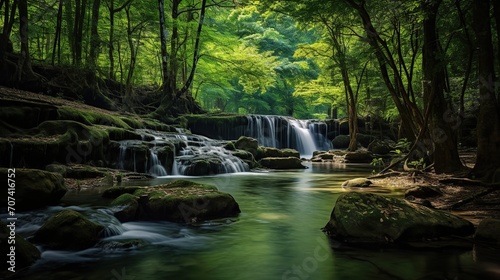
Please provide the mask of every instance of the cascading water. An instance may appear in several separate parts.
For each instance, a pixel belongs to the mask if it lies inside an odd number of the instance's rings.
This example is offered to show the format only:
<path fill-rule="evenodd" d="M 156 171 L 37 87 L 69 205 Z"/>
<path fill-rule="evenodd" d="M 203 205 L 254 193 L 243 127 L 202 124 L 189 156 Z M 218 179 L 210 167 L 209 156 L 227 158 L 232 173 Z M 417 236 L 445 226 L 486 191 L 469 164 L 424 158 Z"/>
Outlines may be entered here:
<path fill-rule="evenodd" d="M 151 174 L 158 177 L 162 176 L 166 176 L 168 175 L 166 170 L 163 166 L 156 153 L 152 148 L 150 151 L 149 166 L 150 167 L 145 169 Z"/>
<path fill-rule="evenodd" d="M 126 140 L 120 142 L 118 154 L 118 160 L 116 164 L 118 168 L 129 170 L 133 167 L 138 166 L 145 166 L 137 172 L 145 172 L 157 177 L 168 176 L 167 170 L 171 170 L 171 175 L 205 175 L 241 172 L 249 171 L 248 165 L 239 158 L 234 156 L 227 150 L 223 146 L 225 142 L 210 139 L 199 135 L 185 134 L 180 130 L 178 134 L 166 133 L 148 130 L 137 130 L 137 133 L 141 135 L 143 140 Z M 154 139 L 149 141 L 145 139 Z"/>
<path fill-rule="evenodd" d="M 245 132 L 245 136 L 249 136 L 258 140 L 259 145 L 277 148 L 293 148 L 299 151 L 303 157 L 308 157 L 312 155 L 315 150 L 328 150 L 332 148 L 331 144 L 327 137 L 327 127 L 326 123 L 319 121 L 303 120 L 299 120 L 289 117 L 265 115 L 247 115 L 248 124 Z"/>

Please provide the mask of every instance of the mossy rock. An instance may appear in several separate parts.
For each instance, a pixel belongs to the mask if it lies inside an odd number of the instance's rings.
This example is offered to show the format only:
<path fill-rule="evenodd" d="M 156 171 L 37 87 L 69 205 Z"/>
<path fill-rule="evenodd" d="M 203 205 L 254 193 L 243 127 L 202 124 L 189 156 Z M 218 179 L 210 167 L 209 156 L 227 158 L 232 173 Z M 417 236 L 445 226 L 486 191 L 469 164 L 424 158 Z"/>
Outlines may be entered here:
<path fill-rule="evenodd" d="M 364 244 L 386 244 L 394 242 L 404 243 L 450 236 L 471 236 L 474 232 L 474 225 L 466 220 L 446 212 L 434 210 L 421 205 L 409 203 L 404 200 L 367 193 L 351 192 L 341 194 L 337 200 L 329 221 L 324 230 L 331 237 L 342 242 Z"/>
<path fill-rule="evenodd" d="M 257 149 L 259 148 L 257 140 L 253 138 L 245 136 L 241 136 L 234 144 L 235 144 L 236 149 L 244 150 L 249 152 L 253 154 L 255 158 L 257 155 Z"/>
<path fill-rule="evenodd" d="M 114 199 L 124 194 L 132 194 L 137 190 L 141 188 L 142 187 L 136 187 L 132 186 L 130 187 L 112 187 L 110 188 L 105 190 L 102 195 L 103 198 Z"/>
<path fill-rule="evenodd" d="M 278 158 L 274 157 L 267 157 L 269 158 L 264 158 L 259 161 L 260 164 L 264 167 L 272 169 L 303 169 L 307 168 L 305 166 L 301 164 L 301 160 L 299 158 L 293 157 L 282 157 Z"/>
<path fill-rule="evenodd" d="M 68 106 L 62 106 L 58 108 L 59 120 L 70 120 L 78 122 L 87 125 L 101 125 L 112 126 L 126 129 L 137 128 L 144 128 L 140 121 L 134 121 L 130 118 L 122 117 L 116 114 L 102 110 L 96 109 L 88 109 L 76 108 Z"/>
<path fill-rule="evenodd" d="M 112 204 L 126 206 L 118 211 L 119 215 L 114 215 L 121 221 L 125 221 L 122 219 L 137 220 L 163 220 L 184 223 L 192 223 L 210 219 L 214 219 L 228 217 L 237 215 L 240 211 L 239 206 L 232 196 L 229 194 L 218 191 L 215 186 L 202 184 L 181 180 L 177 180 L 168 184 L 148 187 L 137 188 L 133 194 L 124 194 L 118 197 Z M 125 214 L 124 211 L 130 211 Z M 135 217 L 133 214 L 135 210 Z"/>
<path fill-rule="evenodd" d="M 111 202 L 111 206 L 119 207 L 114 214 L 119 221 L 124 222 L 132 221 L 136 219 L 139 206 L 138 198 L 133 195 L 128 193 L 124 193 Z"/>
<path fill-rule="evenodd" d="M 104 229 L 102 225 L 93 222 L 89 220 L 81 214 L 73 210 L 64 210 L 49 218 L 43 225 L 41 228 L 36 231 L 33 240 L 37 243 L 41 244 L 50 249 L 71 250 L 83 250 L 94 246 L 99 240 Z"/>
<path fill-rule="evenodd" d="M 371 163 L 373 159 L 373 158 L 372 154 L 367 151 L 363 150 L 357 150 L 359 151 L 345 153 L 347 154 L 345 156 L 345 161 L 349 163 Z"/>
<path fill-rule="evenodd" d="M 474 238 L 477 241 L 492 243 L 496 244 L 497 246 L 500 245 L 500 220 L 498 219 L 483 219 L 479 224 L 475 233 Z"/>
<path fill-rule="evenodd" d="M 65 186 L 63 177 L 59 174 L 41 170 L 33 169 L 15 169 L 15 185 L 16 211 L 22 211 L 40 208 L 45 206 L 57 204 L 67 191 Z M 2 200 L 4 205 L 7 205 L 7 191 L 2 193 Z M 4 175 L 7 179 L 8 169 L 0 168 L 0 174 Z"/>
<path fill-rule="evenodd" d="M 0 221 L 0 251 L 4 254 L 10 254 L 10 246 L 15 246 L 15 268 L 16 272 L 20 270 L 33 264 L 36 260 L 40 259 L 41 255 L 40 251 L 32 244 L 24 239 L 23 237 L 18 234 L 15 235 L 15 245 L 9 244 L 8 242 L 11 231 L 7 226 L 7 225 Z M 6 271 L 9 266 L 8 262 L 10 257 L 7 256 L 7 262 L 2 262 L 1 269 L 2 267 L 2 271 Z"/>
<path fill-rule="evenodd" d="M 284 149 L 280 149 L 269 147 L 259 147 L 258 150 L 258 159 L 260 159 L 270 157 L 293 157 L 300 158 L 300 154 L 297 150 L 288 148 Z"/>
<path fill-rule="evenodd" d="M 337 135 L 332 141 L 333 147 L 336 149 L 345 149 L 349 147 L 350 139 L 349 135 Z"/>

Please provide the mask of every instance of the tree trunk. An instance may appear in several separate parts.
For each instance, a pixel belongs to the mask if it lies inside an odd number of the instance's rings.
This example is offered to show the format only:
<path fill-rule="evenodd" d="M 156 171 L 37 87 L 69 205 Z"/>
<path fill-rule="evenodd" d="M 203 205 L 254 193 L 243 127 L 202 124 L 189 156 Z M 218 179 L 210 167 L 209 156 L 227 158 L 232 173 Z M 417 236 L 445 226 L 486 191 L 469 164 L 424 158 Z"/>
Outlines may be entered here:
<path fill-rule="evenodd" d="M 30 56 L 29 49 L 28 22 L 28 11 L 27 0 L 19 0 L 18 6 L 19 10 L 20 28 L 21 47 L 21 51 L 19 60 L 18 65 L 18 81 L 19 83 L 28 81 L 32 81 L 37 79 L 32 69 Z"/>
<path fill-rule="evenodd" d="M 162 73 L 162 85 L 163 101 L 167 98 L 171 100 L 173 96 L 172 97 L 171 93 L 169 89 L 168 68 L 168 63 L 167 58 L 168 60 L 167 45 L 167 38 L 168 36 L 166 28 L 164 9 L 164 0 L 158 0 L 159 10 L 160 34 L 161 49 Z"/>
<path fill-rule="evenodd" d="M 92 8 L 92 18 L 90 40 L 89 62 L 88 63 L 90 67 L 93 76 L 95 75 L 97 63 L 98 52 L 100 44 L 100 40 L 98 32 L 99 13 L 100 5 L 100 0 L 94 0 Z"/>
<path fill-rule="evenodd" d="M 75 9 L 74 33 L 73 38 L 74 36 L 74 52 L 73 56 L 74 64 L 78 65 L 82 65 L 83 37 L 83 27 L 85 19 L 86 9 L 87 0 L 76 0 Z"/>
<path fill-rule="evenodd" d="M 436 23 L 437 19 L 437 15 L 441 0 L 421 2 L 425 12 L 424 27 L 423 68 L 424 75 L 423 96 L 425 111 L 430 109 L 429 129 L 434 148 L 432 156 L 436 173 L 451 173 L 460 169 L 462 166 L 458 153 L 455 134 L 457 132 L 452 130 L 450 124 L 445 122 L 445 115 L 442 113 L 447 111 L 447 105 L 444 97 L 445 77 L 445 65 L 441 58 L 443 55 L 440 50 Z"/>
<path fill-rule="evenodd" d="M 367 40 L 374 52 L 378 62 L 383 80 L 388 89 L 401 117 L 401 126 L 402 136 L 412 141 L 416 139 L 420 131 L 423 127 L 423 119 L 416 105 L 412 103 L 409 96 L 404 87 L 402 78 L 399 74 L 398 68 L 390 50 L 373 25 L 369 14 L 365 6 L 365 1 L 358 2 L 351 0 L 343 0 L 356 10 L 362 20 L 364 30 L 367 36 Z M 391 80 L 391 74 L 394 78 L 394 81 Z"/>
<path fill-rule="evenodd" d="M 109 19 L 110 23 L 109 36 L 108 50 L 109 62 L 110 66 L 109 67 L 109 73 L 108 75 L 111 80 L 115 80 L 114 67 L 114 14 L 115 16 L 114 7 L 114 0 L 109 0 L 109 4 L 110 3 L 108 7 L 109 11 Z M 129 18 L 128 16 L 128 20 L 130 20 Z"/>
<path fill-rule="evenodd" d="M 476 36 L 476 40 L 478 56 L 479 95 L 480 103 L 477 127 L 477 140 L 478 144 L 477 151 L 477 160 L 473 171 L 475 176 L 488 180 L 495 179 L 493 175 L 500 167 L 500 108 L 495 91 L 495 85 L 496 79 L 494 69 L 494 57 L 490 17 L 490 0 L 484 0 L 482 1 L 474 1 L 474 6 L 473 13 L 474 21 L 473 25 Z"/>
<path fill-rule="evenodd" d="M 52 53 L 52 65 L 56 64 L 55 63 L 56 51 L 57 51 L 58 62 L 60 65 L 60 54 L 61 30 L 62 20 L 63 4 L 63 0 L 59 0 L 58 10 L 57 17 L 55 38 L 54 41 Z"/>

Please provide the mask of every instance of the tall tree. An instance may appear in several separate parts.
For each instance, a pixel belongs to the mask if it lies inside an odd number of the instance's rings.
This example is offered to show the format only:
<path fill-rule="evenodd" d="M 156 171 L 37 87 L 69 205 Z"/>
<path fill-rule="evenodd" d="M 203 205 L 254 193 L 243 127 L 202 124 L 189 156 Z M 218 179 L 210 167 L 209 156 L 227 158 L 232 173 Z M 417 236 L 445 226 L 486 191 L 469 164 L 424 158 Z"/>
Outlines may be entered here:
<path fill-rule="evenodd" d="M 437 31 L 437 14 L 442 0 L 423 0 L 421 3 L 424 13 L 423 29 L 424 33 L 423 58 L 423 68 L 424 76 L 423 89 L 424 109 L 429 111 L 429 117 L 428 124 L 431 138 L 434 146 L 432 153 L 434 168 L 437 173 L 450 173 L 459 170 L 462 166 L 458 153 L 456 138 L 456 131 L 452 130 L 449 124 L 445 122 L 445 116 L 442 112 L 446 112 L 447 105 L 444 97 L 445 79 L 445 62 L 442 60 L 443 54 L 440 47 Z"/>
<path fill-rule="evenodd" d="M 477 159 L 473 170 L 476 176 L 488 179 L 493 179 L 494 172 L 500 168 L 500 107 L 498 98 L 496 94 L 496 84 L 498 83 L 494 69 L 494 56 L 491 26 L 490 7 L 490 0 L 483 0 L 481 1 L 474 1 L 473 13 L 474 22 L 473 24 L 476 37 L 479 86 L 479 103 L 480 101 L 477 129 Z M 500 180 L 497 176 L 496 180 Z"/>

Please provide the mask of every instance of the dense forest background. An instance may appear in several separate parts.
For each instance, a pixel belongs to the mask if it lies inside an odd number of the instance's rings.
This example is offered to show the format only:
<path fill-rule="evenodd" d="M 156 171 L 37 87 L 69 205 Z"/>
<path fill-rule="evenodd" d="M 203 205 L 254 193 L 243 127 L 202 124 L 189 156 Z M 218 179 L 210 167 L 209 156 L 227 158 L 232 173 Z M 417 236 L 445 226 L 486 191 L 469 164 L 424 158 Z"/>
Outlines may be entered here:
<path fill-rule="evenodd" d="M 451 172 L 462 168 L 457 151 L 466 121 L 474 123 L 468 132 L 477 135 L 478 161 L 475 169 L 477 176 L 491 177 L 500 164 L 500 111 L 497 73 L 500 65 L 500 1 L 451 0 L 381 1 L 349 0 L 322 1 L 316 0 L 266 1 L 188 0 L 152 1 L 130 0 L 56 0 L 52 1 L 0 0 L 0 84 L 83 101 L 101 107 L 159 116 L 204 112 L 231 112 L 243 114 L 272 114 L 293 116 L 299 118 L 328 118 L 349 117 L 352 149 L 356 149 L 357 117 L 400 122 L 400 135 L 414 143 L 414 150 L 432 157 L 437 172 Z"/>

